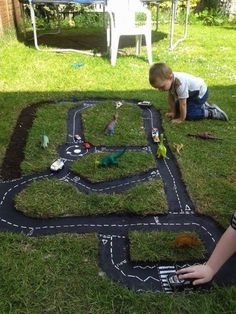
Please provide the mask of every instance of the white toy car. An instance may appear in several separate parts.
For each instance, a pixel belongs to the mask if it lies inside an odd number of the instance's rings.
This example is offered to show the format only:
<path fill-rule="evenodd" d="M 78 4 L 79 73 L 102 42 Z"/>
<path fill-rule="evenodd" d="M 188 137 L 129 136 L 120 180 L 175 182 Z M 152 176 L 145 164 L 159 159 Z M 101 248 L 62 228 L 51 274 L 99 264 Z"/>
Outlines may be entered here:
<path fill-rule="evenodd" d="M 152 128 L 152 138 L 155 143 L 159 143 L 160 142 L 159 133 L 158 129 L 156 128 Z"/>
<path fill-rule="evenodd" d="M 75 141 L 81 141 L 81 139 L 80 135 L 76 134 L 74 136 Z"/>
<path fill-rule="evenodd" d="M 60 158 L 56 160 L 51 164 L 50 169 L 52 171 L 56 172 L 62 169 L 63 169 L 64 165 L 64 162 L 62 158 Z"/>
<path fill-rule="evenodd" d="M 149 101 L 142 101 L 137 103 L 139 104 L 137 105 L 142 106 L 151 106 L 151 102 Z"/>

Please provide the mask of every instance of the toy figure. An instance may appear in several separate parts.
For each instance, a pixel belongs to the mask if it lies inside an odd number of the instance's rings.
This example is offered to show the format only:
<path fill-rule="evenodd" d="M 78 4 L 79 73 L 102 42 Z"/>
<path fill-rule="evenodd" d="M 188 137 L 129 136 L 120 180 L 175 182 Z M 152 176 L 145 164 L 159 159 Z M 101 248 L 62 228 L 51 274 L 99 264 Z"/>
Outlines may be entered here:
<path fill-rule="evenodd" d="M 124 154 L 127 149 L 128 148 L 124 148 L 123 150 L 116 152 L 106 156 L 101 160 L 100 161 L 96 161 L 96 164 L 99 166 L 103 167 L 114 166 L 112 165 L 118 166 L 118 162 L 117 159 Z"/>
<path fill-rule="evenodd" d="M 189 133 L 188 136 L 190 136 L 203 139 L 219 140 L 223 140 L 222 139 L 214 136 L 209 132 L 198 132 L 193 134 Z"/>
<path fill-rule="evenodd" d="M 114 133 L 115 126 L 117 122 L 118 117 L 118 113 L 114 114 L 116 115 L 113 115 L 113 119 L 107 124 L 104 130 L 107 135 L 113 135 Z"/>
<path fill-rule="evenodd" d="M 157 157 L 159 158 L 163 157 L 164 158 L 170 159 L 166 156 L 167 151 L 165 145 L 164 147 L 163 138 L 163 132 L 160 136 L 160 142 L 157 149 Z"/>
<path fill-rule="evenodd" d="M 178 248 L 185 248 L 189 247 L 189 248 L 193 247 L 198 246 L 202 243 L 201 242 L 197 236 L 193 234 L 186 234 L 182 233 L 182 234 L 177 235 L 174 241 L 173 240 L 173 245 Z"/>
<path fill-rule="evenodd" d="M 44 134 L 44 135 L 41 136 L 41 146 L 42 148 L 46 148 L 48 146 L 49 142 L 49 140 L 48 136 Z"/>
<path fill-rule="evenodd" d="M 178 154 L 180 155 L 181 153 L 180 154 L 181 149 L 185 146 L 181 143 L 180 144 L 174 143 L 173 146 Z"/>

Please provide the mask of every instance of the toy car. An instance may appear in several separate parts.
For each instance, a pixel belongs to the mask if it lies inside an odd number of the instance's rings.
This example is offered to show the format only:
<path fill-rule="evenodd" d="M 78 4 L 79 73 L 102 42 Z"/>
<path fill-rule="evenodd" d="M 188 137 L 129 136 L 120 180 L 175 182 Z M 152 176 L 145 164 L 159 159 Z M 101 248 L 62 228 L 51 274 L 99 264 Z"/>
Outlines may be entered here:
<path fill-rule="evenodd" d="M 76 135 L 75 133 L 74 138 L 76 141 L 81 141 L 81 137 L 77 134 Z"/>
<path fill-rule="evenodd" d="M 50 167 L 50 170 L 56 172 L 62 169 L 63 169 L 64 165 L 64 162 L 62 158 L 58 158 L 60 159 L 55 160 Z"/>
<path fill-rule="evenodd" d="M 142 106 L 151 106 L 151 102 L 149 101 L 142 101 L 137 103 L 139 104 L 137 105 Z"/>
<path fill-rule="evenodd" d="M 83 144 L 82 144 L 84 149 L 88 149 L 91 148 L 91 144 L 87 142 L 83 142 Z"/>
<path fill-rule="evenodd" d="M 159 133 L 158 129 L 156 128 L 152 128 L 152 136 L 153 140 L 155 143 L 159 143 L 160 142 Z"/>
<path fill-rule="evenodd" d="M 189 280 L 180 279 L 178 275 L 176 273 L 174 274 L 169 274 L 167 277 L 167 279 L 170 285 L 173 289 L 177 289 L 179 290 L 187 288 L 193 288 L 192 282 L 193 281 Z"/>

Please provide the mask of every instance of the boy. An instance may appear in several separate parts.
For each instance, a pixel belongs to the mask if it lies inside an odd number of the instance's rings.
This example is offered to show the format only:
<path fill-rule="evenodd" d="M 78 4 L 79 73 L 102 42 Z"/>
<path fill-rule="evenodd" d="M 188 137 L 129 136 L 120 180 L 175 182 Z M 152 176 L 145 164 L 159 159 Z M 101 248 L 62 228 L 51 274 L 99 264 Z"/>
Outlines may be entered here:
<path fill-rule="evenodd" d="M 162 91 L 168 91 L 168 103 L 170 107 L 170 111 L 166 113 L 166 116 L 170 118 L 173 123 L 181 123 L 185 120 L 194 120 L 206 118 L 211 119 L 217 119 L 227 121 L 229 120 L 225 112 L 216 105 L 211 103 L 211 105 L 206 102 L 208 95 L 208 89 L 205 83 L 202 79 L 183 72 L 172 72 L 171 68 L 166 63 L 154 63 L 149 70 L 149 81 L 152 86 Z"/>
<path fill-rule="evenodd" d="M 236 251 L 236 212 L 231 219 L 231 223 L 220 239 L 206 264 L 202 265 L 197 265 L 181 269 L 177 271 L 177 275 L 178 275 L 180 279 L 193 279 L 193 285 L 203 284 L 209 282 L 218 271 L 221 267 Z"/>

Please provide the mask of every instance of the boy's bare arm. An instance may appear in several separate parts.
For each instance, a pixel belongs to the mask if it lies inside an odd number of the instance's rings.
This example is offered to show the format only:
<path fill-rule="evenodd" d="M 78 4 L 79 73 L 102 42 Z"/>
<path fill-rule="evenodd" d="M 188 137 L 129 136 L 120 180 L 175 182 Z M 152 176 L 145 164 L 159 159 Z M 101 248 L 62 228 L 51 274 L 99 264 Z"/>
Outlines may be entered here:
<path fill-rule="evenodd" d="M 213 270 L 215 274 L 226 261 L 236 250 L 236 230 L 229 226 L 217 244 L 216 247 L 207 263 Z"/>
<path fill-rule="evenodd" d="M 168 102 L 170 111 L 166 113 L 166 116 L 171 119 L 174 119 L 176 117 L 176 113 L 175 102 L 174 98 L 169 92 L 168 94 Z"/>
<path fill-rule="evenodd" d="M 187 104 L 186 99 L 179 99 L 179 105 L 180 117 L 176 119 L 173 119 L 172 122 L 175 123 L 181 123 L 186 119 L 187 109 Z"/>

